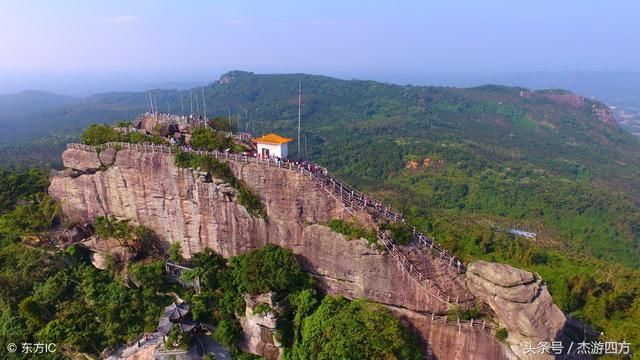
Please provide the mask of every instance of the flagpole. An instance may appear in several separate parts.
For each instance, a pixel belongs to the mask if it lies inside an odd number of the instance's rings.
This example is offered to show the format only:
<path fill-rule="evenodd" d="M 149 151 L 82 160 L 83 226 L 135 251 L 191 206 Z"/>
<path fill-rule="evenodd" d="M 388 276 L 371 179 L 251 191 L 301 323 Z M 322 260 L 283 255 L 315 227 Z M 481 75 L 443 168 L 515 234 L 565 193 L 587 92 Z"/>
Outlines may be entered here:
<path fill-rule="evenodd" d="M 299 161 L 300 159 L 300 154 L 301 148 L 300 144 L 301 130 L 301 82 L 299 82 L 298 104 L 298 122 L 297 143 L 297 157 Z"/>

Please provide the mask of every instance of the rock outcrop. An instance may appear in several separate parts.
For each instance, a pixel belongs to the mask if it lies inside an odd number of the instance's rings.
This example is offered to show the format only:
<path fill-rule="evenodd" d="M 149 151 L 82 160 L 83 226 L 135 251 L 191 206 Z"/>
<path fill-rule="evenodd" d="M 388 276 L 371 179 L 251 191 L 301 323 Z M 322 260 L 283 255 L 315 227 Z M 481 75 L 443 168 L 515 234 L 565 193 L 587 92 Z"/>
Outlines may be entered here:
<path fill-rule="evenodd" d="M 244 315 L 240 317 L 240 323 L 243 330 L 239 345 L 243 351 L 258 355 L 270 360 L 274 360 L 280 358 L 283 353 L 282 346 L 277 339 L 276 331 L 277 321 L 277 317 L 276 312 L 279 308 L 274 298 L 275 294 L 271 293 L 254 296 L 245 295 L 245 300 L 246 306 Z M 263 313 L 257 312 L 256 306 L 259 304 L 267 305 L 269 310 Z"/>
<path fill-rule="evenodd" d="M 353 215 L 337 200 L 328 195 L 315 181 L 296 172 L 247 162 L 230 162 L 233 172 L 260 195 L 267 214 L 266 219 L 253 217 L 245 208 L 237 203 L 235 190 L 220 180 L 197 171 L 175 167 L 171 154 L 122 149 L 118 151 L 111 166 L 104 167 L 92 174 L 83 174 L 73 177 L 67 170 L 52 178 L 49 193 L 61 202 L 64 216 L 70 221 L 91 221 L 97 216 L 106 214 L 129 219 L 151 228 L 166 244 L 179 242 L 186 258 L 208 247 L 226 257 L 232 256 L 271 243 L 291 249 L 305 269 L 316 277 L 320 286 L 328 293 L 353 298 L 362 297 L 387 305 L 421 337 L 429 354 L 438 359 L 474 359 L 480 353 L 484 358 L 499 359 L 514 358 L 514 353 L 494 337 L 490 329 L 468 324 L 461 324 L 436 318 L 433 314 L 446 315 L 447 304 L 431 295 L 402 269 L 394 257 L 362 240 L 349 240 L 324 225 L 332 219 L 350 219 Z M 489 304 L 502 324 L 525 338 L 549 338 L 565 318 L 550 305 L 550 298 L 540 281 L 522 273 L 502 274 L 500 270 L 482 264 L 474 266 L 467 284 L 477 298 Z M 444 262 L 429 256 L 426 250 L 411 250 L 407 256 L 450 297 L 473 301 L 473 297 L 465 288 L 464 275 L 459 275 Z M 86 168 L 96 163 L 97 155 L 89 151 L 67 150 L 63 155 L 65 166 Z M 512 311 L 522 311 L 522 317 L 530 315 L 529 323 Z"/>
<path fill-rule="evenodd" d="M 522 348 L 525 343 L 537 344 L 542 341 L 546 342 L 568 340 L 562 334 L 567 320 L 564 314 L 553 302 L 550 294 L 542 280 L 533 274 L 507 265 L 479 261 L 469 265 L 467 271 L 467 285 L 471 292 L 479 299 L 490 306 L 502 326 L 507 329 L 509 336 L 507 340 L 513 351 L 523 359 L 540 359 L 543 354 L 525 354 Z"/>
<path fill-rule="evenodd" d="M 66 168 L 76 170 L 85 173 L 92 173 L 98 170 L 102 164 L 101 163 L 97 153 L 93 152 L 88 152 L 80 150 L 72 149 L 67 149 L 62 155 L 63 162 Z"/>

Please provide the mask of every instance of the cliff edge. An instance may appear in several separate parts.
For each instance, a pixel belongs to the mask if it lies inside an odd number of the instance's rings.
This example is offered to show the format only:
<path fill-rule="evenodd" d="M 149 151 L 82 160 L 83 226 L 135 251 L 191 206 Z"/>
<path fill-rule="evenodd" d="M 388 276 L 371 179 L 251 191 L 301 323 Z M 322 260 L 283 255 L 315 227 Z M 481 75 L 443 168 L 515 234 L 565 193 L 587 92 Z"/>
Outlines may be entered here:
<path fill-rule="evenodd" d="M 522 343 L 558 340 L 566 321 L 564 314 L 554 305 L 542 281 L 532 274 L 504 265 L 481 262 L 470 264 L 466 275 L 457 273 L 444 261 L 430 256 L 428 250 L 412 249 L 412 259 L 448 297 L 472 302 L 481 301 L 492 310 L 498 323 L 509 331 L 508 346 L 493 335 L 497 325 L 481 321 L 461 322 L 448 320 L 446 314 L 450 305 L 430 293 L 410 276 L 391 254 L 362 240 L 348 240 L 325 225 L 331 220 L 357 218 L 365 224 L 364 217 L 345 208 L 341 202 L 327 194 L 316 181 L 295 171 L 247 161 L 229 161 L 234 174 L 259 194 L 265 206 L 267 218 L 255 218 L 236 201 L 236 192 L 221 180 L 202 175 L 199 171 L 175 167 L 172 154 L 151 149 L 108 149 L 97 154 L 89 149 L 68 148 L 62 156 L 67 169 L 52 177 L 49 194 L 61 202 L 63 215 L 69 221 L 79 222 L 90 221 L 103 214 L 131 219 L 154 230 L 166 244 L 179 242 L 186 258 L 208 247 L 227 258 L 270 243 L 291 249 L 298 258 L 304 269 L 316 277 L 321 288 L 328 293 L 353 298 L 363 297 L 386 306 L 420 336 L 429 358 L 446 359 L 508 359 L 527 358 L 522 349 Z"/>

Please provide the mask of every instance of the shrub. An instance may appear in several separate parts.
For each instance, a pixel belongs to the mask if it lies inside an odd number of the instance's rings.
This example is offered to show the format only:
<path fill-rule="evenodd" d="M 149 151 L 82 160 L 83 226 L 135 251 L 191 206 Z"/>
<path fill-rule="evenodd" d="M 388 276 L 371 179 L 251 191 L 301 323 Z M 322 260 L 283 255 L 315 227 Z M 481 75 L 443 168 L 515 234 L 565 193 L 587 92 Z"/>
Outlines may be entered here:
<path fill-rule="evenodd" d="M 481 304 L 482 303 L 476 302 L 473 307 L 469 308 L 462 308 L 456 304 L 448 310 L 447 315 L 448 320 L 458 320 L 456 319 L 465 320 L 480 319 L 483 315 Z"/>
<path fill-rule="evenodd" d="M 253 308 L 252 313 L 255 314 L 264 315 L 268 313 L 273 311 L 273 309 L 267 304 L 263 303 L 259 303 Z"/>
<path fill-rule="evenodd" d="M 186 168 L 199 168 L 200 170 L 208 172 L 218 179 L 222 179 L 233 187 L 238 191 L 238 202 L 246 208 L 252 216 L 263 218 L 266 216 L 266 212 L 259 196 L 242 181 L 235 176 L 228 163 L 220 161 L 210 156 L 196 154 L 177 151 L 174 157 L 174 162 L 176 166 Z"/>
<path fill-rule="evenodd" d="M 269 291 L 282 292 L 290 292 L 310 287 L 312 283 L 310 276 L 306 273 L 302 271 L 299 265 L 291 251 L 272 244 L 268 244 L 259 249 L 252 250 L 231 259 L 232 273 L 235 285 L 240 292 L 246 292 L 252 294 L 261 294 Z"/>
<path fill-rule="evenodd" d="M 103 238 L 130 239 L 132 238 L 133 230 L 132 226 L 130 224 L 130 220 L 127 219 L 119 220 L 114 217 L 108 216 L 100 216 L 95 218 L 95 224 L 96 234 Z"/>
<path fill-rule="evenodd" d="M 380 305 L 367 302 L 363 300 L 350 301 L 342 297 L 334 298 L 327 295 L 314 313 L 303 320 L 302 332 L 300 341 L 296 342 L 288 355 L 290 359 L 346 359 L 357 358 L 380 359 L 422 359 L 421 352 L 416 339 L 389 311 Z"/>
<path fill-rule="evenodd" d="M 336 232 L 345 235 L 350 240 L 362 238 L 366 239 L 369 244 L 373 244 L 377 242 L 377 238 L 374 232 L 366 228 L 360 224 L 354 221 L 346 221 L 339 219 L 333 219 L 328 224 L 331 229 Z"/>
<path fill-rule="evenodd" d="M 413 238 L 413 232 L 406 226 L 402 224 L 398 223 L 387 223 L 380 226 L 380 229 L 384 231 L 388 229 L 391 233 L 391 237 L 397 245 L 407 245 L 412 242 Z"/>
<path fill-rule="evenodd" d="M 164 144 L 168 144 L 167 140 L 157 135 L 149 135 L 138 132 L 131 132 L 126 134 L 118 132 L 111 126 L 100 124 L 92 124 L 80 135 L 80 142 L 87 145 L 97 146 L 109 142 L 145 143 Z M 96 148 L 96 152 L 100 152 L 100 148 Z"/>
<path fill-rule="evenodd" d="M 224 131 L 231 132 L 233 131 L 233 127 L 229 121 L 228 119 L 221 117 L 215 117 L 211 122 L 211 126 L 220 131 Z"/>
<path fill-rule="evenodd" d="M 88 127 L 80 136 L 80 140 L 83 144 L 96 146 L 102 144 L 109 142 L 113 142 L 120 141 L 120 133 L 110 126 L 102 124 L 93 124 Z"/>
<path fill-rule="evenodd" d="M 182 255 L 182 251 L 181 246 L 179 242 L 175 242 L 170 245 L 168 252 L 170 260 L 174 263 L 179 264 L 185 261 Z"/>
<path fill-rule="evenodd" d="M 199 127 L 194 130 L 190 142 L 191 146 L 197 149 L 212 151 L 213 150 L 223 150 L 228 148 L 232 148 L 234 144 L 232 140 L 221 133 L 212 129 L 203 127 Z"/>
<path fill-rule="evenodd" d="M 217 324 L 214 334 L 214 338 L 222 344 L 228 347 L 232 348 L 236 346 L 236 341 L 241 331 L 240 325 L 236 319 L 224 319 Z"/>
<path fill-rule="evenodd" d="M 508 337 L 508 333 L 507 329 L 502 327 L 498 327 L 496 330 L 495 335 L 498 340 L 504 342 Z"/>

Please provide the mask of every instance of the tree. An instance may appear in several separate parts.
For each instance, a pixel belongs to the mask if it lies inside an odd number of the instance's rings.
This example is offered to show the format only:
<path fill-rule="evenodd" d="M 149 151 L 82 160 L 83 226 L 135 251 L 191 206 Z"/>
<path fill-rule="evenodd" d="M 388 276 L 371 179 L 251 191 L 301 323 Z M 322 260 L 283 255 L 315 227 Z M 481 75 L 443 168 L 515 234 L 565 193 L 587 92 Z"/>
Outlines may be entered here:
<path fill-rule="evenodd" d="M 131 275 L 134 281 L 136 281 L 141 287 L 150 289 L 154 292 L 159 291 L 165 283 L 164 279 L 166 275 L 164 265 L 162 261 L 154 261 L 148 264 L 135 263 L 131 265 L 130 270 Z"/>
<path fill-rule="evenodd" d="M 220 131 L 232 132 L 233 131 L 233 127 L 232 125 L 227 118 L 220 117 L 216 117 L 211 120 L 211 126 L 216 129 Z"/>
<path fill-rule="evenodd" d="M 247 292 L 253 294 L 258 294 L 270 291 L 281 292 L 291 292 L 300 289 L 311 287 L 312 281 L 309 275 L 303 272 L 290 250 L 282 248 L 272 244 L 268 244 L 259 249 L 250 251 L 231 259 L 232 272 L 235 284 L 240 292 Z"/>
<path fill-rule="evenodd" d="M 19 307 L 19 312 L 22 317 L 26 319 L 28 326 L 33 329 L 38 328 L 42 326 L 47 323 L 48 312 L 46 308 L 39 303 L 32 297 L 28 297 L 20 302 Z"/>
<path fill-rule="evenodd" d="M 201 127 L 194 130 L 190 141 L 190 145 L 195 148 L 209 151 L 216 150 L 224 150 L 228 148 L 232 148 L 233 144 L 232 140 L 228 138 L 222 133 L 208 128 Z"/>
<path fill-rule="evenodd" d="M 120 133 L 110 126 L 101 124 L 93 124 L 88 127 L 80 136 L 80 140 L 83 144 L 96 146 L 104 143 L 120 141 L 121 138 Z"/>
<path fill-rule="evenodd" d="M 323 299 L 317 310 L 311 315 L 305 318 L 303 322 L 300 341 L 298 341 L 287 355 L 288 359 L 343 359 L 352 358 L 375 359 L 421 359 L 421 354 L 416 340 L 399 322 L 391 313 L 380 305 L 367 302 L 363 300 L 350 301 L 341 297 L 335 298 L 328 296 Z"/>
<path fill-rule="evenodd" d="M 176 242 L 171 244 L 168 250 L 169 257 L 172 262 L 178 264 L 183 263 L 184 259 L 182 255 L 182 251 L 180 243 Z"/>
<path fill-rule="evenodd" d="M 290 296 L 290 304 L 294 314 L 292 325 L 294 338 L 292 339 L 294 343 L 301 341 L 301 335 L 303 320 L 314 312 L 318 305 L 317 295 L 313 289 L 305 289 Z"/>
<path fill-rule="evenodd" d="M 224 319 L 217 324 L 214 334 L 214 338 L 224 345 L 233 349 L 236 345 L 236 341 L 240 333 L 241 329 L 239 324 L 236 319 Z"/>

